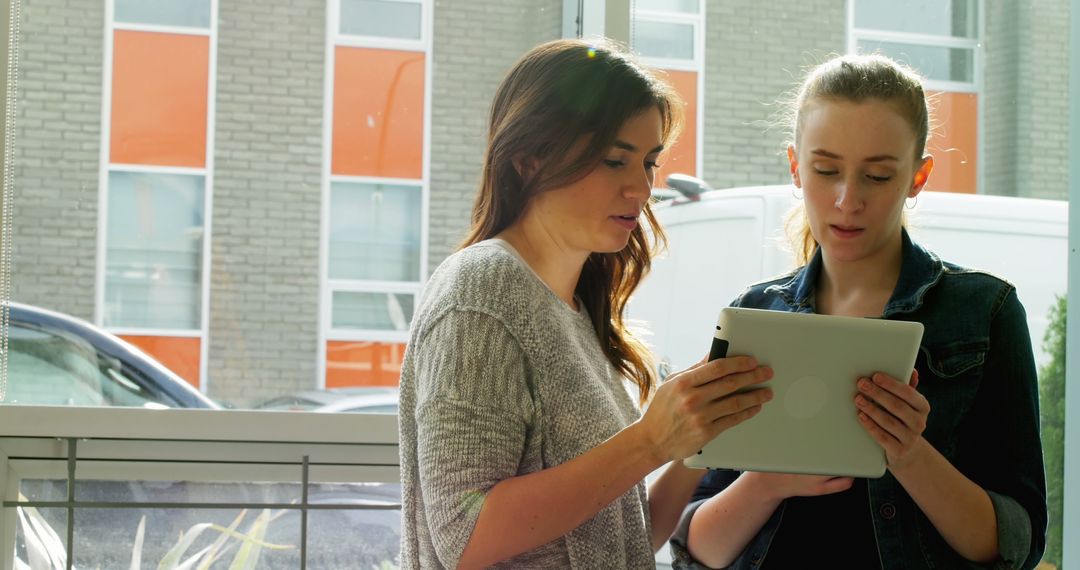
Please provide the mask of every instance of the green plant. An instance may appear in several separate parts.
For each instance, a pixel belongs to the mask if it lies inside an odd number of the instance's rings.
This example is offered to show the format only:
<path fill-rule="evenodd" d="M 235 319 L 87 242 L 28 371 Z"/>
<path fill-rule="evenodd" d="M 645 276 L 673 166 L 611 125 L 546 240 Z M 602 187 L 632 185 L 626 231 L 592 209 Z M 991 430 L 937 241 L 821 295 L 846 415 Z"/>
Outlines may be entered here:
<path fill-rule="evenodd" d="M 281 550 L 295 549 L 295 546 L 268 543 L 263 540 L 270 523 L 286 512 L 282 510 L 272 515 L 269 509 L 264 509 L 248 527 L 246 532 L 242 533 L 236 530 L 247 514 L 246 510 L 240 512 L 231 524 L 227 527 L 211 523 L 199 523 L 182 532 L 178 540 L 163 557 L 157 566 L 157 570 L 207 570 L 233 547 L 239 545 L 236 553 L 228 566 L 229 570 L 253 570 L 257 565 L 262 549 Z M 66 566 L 66 550 L 60 537 L 35 507 L 16 507 L 17 519 L 23 531 L 27 561 L 15 557 L 15 570 L 64 570 Z M 145 537 L 146 516 L 142 515 L 133 542 L 130 570 L 142 570 L 142 554 Z M 217 532 L 218 536 L 213 542 L 185 559 L 187 552 L 205 531 Z M 20 493 L 19 500 L 26 501 L 26 497 Z"/>
<path fill-rule="evenodd" d="M 1064 445 L 1066 347 L 1066 326 L 1067 298 L 1058 296 L 1049 313 L 1049 323 L 1043 345 L 1045 351 L 1050 355 L 1050 360 L 1039 370 L 1039 379 L 1041 418 L 1041 434 L 1047 483 L 1047 496 L 1049 520 L 1046 549 L 1043 561 L 1060 568 L 1062 555 L 1063 475 Z"/>

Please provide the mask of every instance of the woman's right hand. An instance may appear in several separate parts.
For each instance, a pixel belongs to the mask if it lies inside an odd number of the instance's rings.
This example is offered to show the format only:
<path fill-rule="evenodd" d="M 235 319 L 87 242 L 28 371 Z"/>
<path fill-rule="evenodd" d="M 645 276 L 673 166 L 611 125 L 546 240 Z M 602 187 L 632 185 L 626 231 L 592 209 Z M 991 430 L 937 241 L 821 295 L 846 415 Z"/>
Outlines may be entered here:
<path fill-rule="evenodd" d="M 827 495 L 847 490 L 852 486 L 854 479 L 850 477 L 825 476 L 758 472 L 746 472 L 739 478 L 744 478 L 756 488 L 758 496 L 778 501 L 797 496 L 805 497 Z"/>
<path fill-rule="evenodd" d="M 762 405 L 772 399 L 772 390 L 765 388 L 736 393 L 736 391 L 764 382 L 773 377 L 771 368 L 759 366 L 753 357 L 739 356 L 719 359 L 710 362 L 702 361 L 687 369 L 672 375 L 659 386 L 646 411 L 638 423 L 662 463 L 674 460 L 681 460 L 697 452 L 718 434 L 748 419 L 760 411 Z"/>

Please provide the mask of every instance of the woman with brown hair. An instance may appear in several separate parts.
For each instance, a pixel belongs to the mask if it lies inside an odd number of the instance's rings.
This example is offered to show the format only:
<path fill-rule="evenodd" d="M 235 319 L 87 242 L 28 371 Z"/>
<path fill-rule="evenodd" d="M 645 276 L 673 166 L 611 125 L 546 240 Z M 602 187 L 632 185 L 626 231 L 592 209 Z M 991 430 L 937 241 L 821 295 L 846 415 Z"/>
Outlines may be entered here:
<path fill-rule="evenodd" d="M 674 139 L 680 121 L 678 101 L 670 88 L 615 45 L 561 39 L 538 46 L 522 57 L 505 77 L 494 98 L 482 182 L 473 212 L 473 226 L 461 250 L 444 261 L 431 277 L 414 320 L 402 372 L 400 422 L 403 511 L 402 561 L 403 567 L 654 568 L 653 552 L 666 541 L 702 472 L 684 468 L 679 462 L 720 432 L 754 415 L 772 395 L 767 389 L 734 393 L 770 378 L 771 371 L 744 357 L 699 363 L 657 386 L 647 349 L 628 329 L 622 315 L 628 299 L 649 268 L 651 256 L 664 236 L 648 206 L 658 155 Z M 646 493 L 644 476 L 673 461 Z M 629 387 L 649 406 L 643 415 L 631 397 Z M 639 222 L 650 224 L 652 240 Z"/>

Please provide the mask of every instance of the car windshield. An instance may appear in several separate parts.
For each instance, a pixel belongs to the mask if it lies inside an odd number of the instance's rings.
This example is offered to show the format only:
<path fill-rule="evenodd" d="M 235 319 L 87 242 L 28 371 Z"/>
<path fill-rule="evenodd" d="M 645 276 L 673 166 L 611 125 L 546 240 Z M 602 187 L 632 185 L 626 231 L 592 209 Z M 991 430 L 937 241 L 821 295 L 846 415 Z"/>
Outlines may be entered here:
<path fill-rule="evenodd" d="M 175 404 L 151 392 L 124 372 L 118 363 L 111 363 L 109 358 L 101 354 L 89 343 L 79 338 L 14 323 L 9 330 L 8 388 L 5 403 L 14 404 L 146 407 L 170 406 Z"/>

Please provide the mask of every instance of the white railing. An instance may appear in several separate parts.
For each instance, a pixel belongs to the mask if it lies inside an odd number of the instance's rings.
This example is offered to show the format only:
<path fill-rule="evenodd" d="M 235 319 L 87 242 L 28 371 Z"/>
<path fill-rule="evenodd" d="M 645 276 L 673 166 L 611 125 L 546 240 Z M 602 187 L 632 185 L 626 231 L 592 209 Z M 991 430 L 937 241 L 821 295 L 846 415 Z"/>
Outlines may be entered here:
<path fill-rule="evenodd" d="M 69 523 L 77 509 L 151 508 L 172 509 L 235 509 L 256 508 L 296 510 L 301 512 L 300 566 L 306 565 L 307 519 L 308 510 L 384 510 L 401 508 L 394 502 L 307 503 L 309 483 L 399 483 L 397 417 L 388 415 L 288 412 L 1 406 L 0 411 L 0 487 L 4 506 L 0 520 L 0 570 L 13 569 L 17 525 L 16 506 L 67 510 Z M 302 500 L 290 502 L 159 502 L 147 503 L 84 501 L 74 494 L 73 481 L 174 481 L 228 483 L 265 482 L 298 483 L 303 490 Z M 19 500 L 22 480 L 67 480 L 67 501 Z M 58 535 L 67 532 L 65 560 L 72 560 L 72 527 L 57 530 Z"/>

